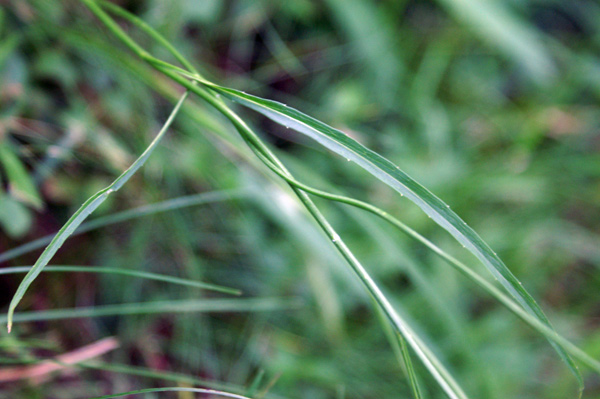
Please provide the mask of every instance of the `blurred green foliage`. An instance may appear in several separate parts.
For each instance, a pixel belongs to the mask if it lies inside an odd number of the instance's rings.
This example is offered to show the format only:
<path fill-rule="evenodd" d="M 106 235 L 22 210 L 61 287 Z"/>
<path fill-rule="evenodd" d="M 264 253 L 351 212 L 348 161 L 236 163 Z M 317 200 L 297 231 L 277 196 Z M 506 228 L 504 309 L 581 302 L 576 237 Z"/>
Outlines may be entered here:
<path fill-rule="evenodd" d="M 547 312 L 558 331 L 595 357 L 600 357 L 599 311 L 600 265 L 600 105 L 600 7 L 595 2 L 458 0 L 418 1 L 397 0 L 249 1 L 118 1 L 163 34 L 215 82 L 288 104 L 336 127 L 389 158 L 453 207 L 496 251 Z M 248 190 L 248 198 L 161 213 L 69 239 L 53 261 L 59 264 L 88 264 L 161 273 L 238 288 L 251 297 L 301 297 L 303 307 L 266 313 L 140 315 L 19 324 L 12 335 L 0 334 L 0 369 L 66 352 L 113 334 L 122 346 L 103 358 L 106 363 L 40 381 L 0 382 L 1 398 L 77 398 L 171 383 L 200 384 L 199 380 L 225 383 L 232 390 L 292 398 L 369 398 L 410 397 L 410 388 L 363 291 L 319 231 L 248 157 L 231 127 L 196 99 L 187 103 L 175 126 L 138 175 L 96 212 L 97 216 L 188 194 L 231 188 Z M 180 90 L 126 51 L 78 1 L 11 0 L 2 4 L 0 24 L 0 228 L 0 252 L 58 230 L 86 198 L 107 185 L 143 151 L 167 116 Z M 547 342 L 425 250 L 372 217 L 322 201 L 317 202 L 399 310 L 436 351 L 472 398 L 575 398 L 576 384 Z M 258 115 L 244 113 L 300 179 L 377 203 L 452 254 L 481 270 L 475 261 L 419 209 L 355 167 Z M 115 275 L 63 274 L 44 274 L 24 300 L 24 308 L 36 310 L 211 297 L 215 294 Z M 167 53 L 136 30 L 123 24 L 150 53 L 169 59 Z M 2 303 L 7 304 L 20 280 L 3 276 L 0 280 Z M 583 370 L 589 399 L 600 395 L 600 378 Z M 425 397 L 444 397 L 417 364 Z M 37 256 L 29 254 L 4 264 L 32 264 Z"/>

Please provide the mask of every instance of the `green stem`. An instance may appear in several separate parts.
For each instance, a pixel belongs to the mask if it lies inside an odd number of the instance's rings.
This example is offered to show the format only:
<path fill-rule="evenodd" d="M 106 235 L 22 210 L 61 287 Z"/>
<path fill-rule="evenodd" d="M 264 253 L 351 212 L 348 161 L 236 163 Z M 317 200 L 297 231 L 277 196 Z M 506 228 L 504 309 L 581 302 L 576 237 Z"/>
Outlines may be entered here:
<path fill-rule="evenodd" d="M 412 333 L 410 329 L 404 324 L 387 299 L 364 268 L 306 193 L 293 185 L 288 183 L 301 202 L 352 269 L 381 308 L 393 326 L 396 332 L 402 335 L 411 345 L 424 364 L 446 392 L 453 398 L 467 398 L 463 391 L 437 360 Z M 163 64 L 160 60 L 156 63 L 154 58 L 129 38 L 121 28 L 92 0 L 81 0 L 124 44 L 159 71 L 203 99 L 228 118 L 242 137 L 249 142 L 272 163 L 278 167 L 285 176 L 292 177 L 283 164 L 258 137 L 237 114 L 230 109 L 219 99 L 208 93 L 206 89 L 197 86 L 167 67 L 157 64 Z M 127 40 L 122 39 L 125 35 Z"/>
<path fill-rule="evenodd" d="M 231 393 L 209 389 L 199 388 L 165 387 L 167 388 L 151 388 L 138 390 L 107 395 L 91 398 L 89 399 L 108 399 L 132 395 L 137 395 L 145 393 L 170 392 L 182 392 L 201 393 L 206 395 L 230 398 L 237 399 L 252 399 L 247 397 Z"/>
<path fill-rule="evenodd" d="M 98 273 L 118 275 L 141 278 L 197 288 L 205 289 L 228 294 L 237 295 L 241 295 L 241 291 L 237 289 L 191 280 L 160 274 L 135 270 L 131 270 L 119 268 L 86 266 L 56 265 L 44 267 L 44 272 L 70 272 L 93 273 Z M 17 266 L 13 267 L 0 268 L 0 275 L 11 274 L 26 273 L 31 270 L 31 266 Z"/>
<path fill-rule="evenodd" d="M 18 287 L 9 305 L 7 321 L 7 327 L 9 334 L 11 330 L 13 315 L 17 306 L 25 294 L 28 288 L 41 272 L 64 243 L 87 217 L 105 201 L 108 196 L 117 191 L 127 182 L 146 161 L 167 131 L 174 120 L 181 107 L 188 95 L 189 91 L 186 91 L 177 103 L 166 121 L 154 139 L 142 154 L 137 158 L 135 162 L 107 187 L 99 191 L 87 200 L 83 204 L 71 217 L 63 226 L 42 253 Z"/>

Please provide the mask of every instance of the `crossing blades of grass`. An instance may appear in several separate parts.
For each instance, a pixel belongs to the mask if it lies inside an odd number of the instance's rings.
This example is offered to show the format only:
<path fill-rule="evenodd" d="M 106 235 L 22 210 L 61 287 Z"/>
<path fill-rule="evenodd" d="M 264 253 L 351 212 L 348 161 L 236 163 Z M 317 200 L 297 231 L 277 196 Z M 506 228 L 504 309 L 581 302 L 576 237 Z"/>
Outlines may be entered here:
<path fill-rule="evenodd" d="M 532 298 L 520 285 L 518 281 L 483 240 L 440 200 L 401 171 L 393 164 L 332 128 L 282 104 L 247 95 L 238 91 L 221 87 L 205 81 L 197 75 L 172 66 L 163 61 L 155 59 L 130 38 L 93 0 L 81 0 L 126 46 L 162 73 L 204 99 L 230 120 L 245 140 L 286 175 L 291 176 L 280 161 L 256 135 L 241 118 L 213 96 L 180 75 L 199 81 L 205 86 L 227 97 L 232 98 L 268 116 L 277 122 L 305 133 L 332 150 L 356 162 L 377 177 L 410 198 L 475 254 L 520 302 L 539 319 L 548 322 L 543 313 Z M 391 322 L 398 333 L 402 334 L 431 373 L 450 397 L 467 397 L 445 370 L 442 365 L 398 315 L 366 271 L 309 198 L 297 188 L 292 185 L 293 189 L 307 209 L 368 289 Z M 556 348 L 564 359 L 572 365 L 572 361 L 560 348 Z"/>
<path fill-rule="evenodd" d="M 184 392 L 199 393 L 212 396 L 229 398 L 240 399 L 250 399 L 248 397 L 226 392 L 209 389 L 199 388 L 166 387 L 164 388 L 151 388 L 132 391 L 96 397 L 89 399 L 107 399 L 121 397 L 131 395 L 137 395 L 146 393 L 169 392 Z"/>
<path fill-rule="evenodd" d="M 99 273 L 128 276 L 158 281 L 197 288 L 234 295 L 241 295 L 241 291 L 232 288 L 186 279 L 161 274 L 117 268 L 86 266 L 60 265 L 54 265 L 52 266 L 47 266 L 42 270 L 45 272 L 72 272 L 95 273 Z M 32 266 L 18 266 L 14 267 L 8 267 L 0 269 L 0 275 L 9 274 L 26 273 L 31 270 Z"/>
<path fill-rule="evenodd" d="M 306 185 L 284 174 L 274 165 L 257 152 L 259 157 L 267 166 L 290 184 L 308 193 L 330 200 L 346 204 L 371 213 L 383 219 L 413 239 L 419 242 L 441 258 L 457 271 L 480 287 L 518 317 L 549 340 L 566 349 L 566 351 L 591 368 L 600 373 L 600 362 L 592 358 L 556 332 L 553 328 L 525 310 L 516 302 L 482 277 L 466 265 L 450 255 L 402 222 L 383 210 L 368 203 L 351 198 L 329 193 Z"/>
<path fill-rule="evenodd" d="M 406 342 L 402 336 L 393 330 L 385 318 L 385 315 L 375 305 L 374 307 L 377 313 L 378 318 L 387 338 L 398 361 L 402 366 L 409 382 L 414 399 L 421 399 L 422 397 L 418 381 Z"/>
<path fill-rule="evenodd" d="M 156 203 L 142 206 L 116 213 L 107 215 L 81 224 L 71 235 L 73 236 L 111 225 L 150 215 L 203 204 L 233 199 L 242 197 L 245 194 L 238 190 L 222 190 L 179 197 Z M 54 233 L 37 239 L 17 247 L 11 249 L 0 254 L 0 263 L 9 260 L 43 247 L 52 241 Z"/>
<path fill-rule="evenodd" d="M 409 176 L 393 163 L 377 153 L 365 147 L 342 132 L 322 122 L 284 104 L 254 96 L 234 89 L 222 87 L 196 77 L 195 79 L 216 92 L 262 114 L 280 124 L 306 135 L 332 151 L 355 163 L 415 203 L 432 219 L 451 234 L 459 242 L 479 259 L 491 273 L 522 306 L 541 321 L 549 326 L 549 321 L 537 303 L 492 249 L 484 242 L 482 238 L 440 199 Z M 577 379 L 581 388 L 583 382 L 580 373 L 573 361 L 561 346 L 552 341 L 550 341 L 560 356 Z M 187 76 L 193 78 L 193 74 Z"/>
<path fill-rule="evenodd" d="M 9 332 L 11 331 L 13 315 L 17 306 L 28 288 L 35 279 L 41 272 L 65 241 L 86 218 L 97 208 L 103 203 L 110 194 L 120 189 L 131 177 L 146 161 L 154 150 L 171 125 L 188 95 L 187 90 L 181 97 L 161 129 L 155 138 L 137 160 L 109 186 L 101 190 L 91 197 L 78 209 L 61 229 L 40 256 L 31 269 L 24 278 L 13 297 L 9 306 L 7 321 L 7 327 Z"/>

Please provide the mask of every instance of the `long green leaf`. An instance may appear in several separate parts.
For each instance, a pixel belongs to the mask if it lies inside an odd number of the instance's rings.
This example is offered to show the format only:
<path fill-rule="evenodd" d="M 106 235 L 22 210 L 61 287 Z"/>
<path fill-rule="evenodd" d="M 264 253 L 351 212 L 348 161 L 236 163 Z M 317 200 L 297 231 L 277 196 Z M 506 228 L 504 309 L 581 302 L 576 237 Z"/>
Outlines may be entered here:
<path fill-rule="evenodd" d="M 23 322 L 57 320 L 62 320 L 80 318 L 89 318 L 109 316 L 146 314 L 169 313 L 187 313 L 191 312 L 210 313 L 239 312 L 262 312 L 293 308 L 299 306 L 299 301 L 293 298 L 239 298 L 233 299 L 225 298 L 223 299 L 179 300 L 120 304 L 91 307 L 56 309 L 41 311 L 20 312 L 13 315 L 13 322 L 18 323 Z M 2 315 L 0 322 L 6 321 L 7 317 Z"/>
<path fill-rule="evenodd" d="M 83 266 L 61 265 L 54 265 L 52 266 L 47 266 L 42 270 L 45 272 L 72 272 L 93 273 L 114 274 L 140 278 L 158 281 L 185 286 L 204 289 L 219 292 L 236 295 L 240 295 L 241 291 L 232 288 L 191 280 L 181 278 L 162 274 L 117 268 L 105 267 Z M 14 267 L 0 268 L 0 275 L 8 274 L 27 273 L 32 269 L 32 266 L 18 266 Z"/>
<path fill-rule="evenodd" d="M 430 372 L 450 398 L 465 399 L 466 395 L 443 365 L 396 312 L 383 295 L 375 283 L 328 222 L 306 194 L 292 186 L 301 201 L 350 265 L 380 306 L 398 333 L 403 335 Z M 202 88 L 170 71 L 187 74 L 186 71 L 154 58 L 128 37 L 124 31 L 105 13 L 98 6 L 93 0 L 82 0 L 94 14 L 102 20 L 110 30 L 114 33 L 133 51 L 156 68 L 208 102 L 226 116 L 234 125 L 243 138 L 271 161 L 280 166 L 284 173 L 288 173 L 280 162 L 261 141 L 236 114 L 224 105 L 221 100 L 214 97 L 212 93 L 208 93 Z M 199 76 L 191 74 L 195 77 Z"/>
<path fill-rule="evenodd" d="M 451 398 L 462 398 L 467 397 L 437 359 L 398 315 L 366 271 L 346 246 L 335 231 L 307 195 L 292 185 L 292 188 L 306 208 L 350 265 L 390 320 L 397 332 L 403 335 L 440 385 Z M 203 80 L 197 76 L 172 66 L 151 56 L 128 36 L 93 0 L 82 0 L 91 11 L 128 47 L 158 70 L 205 100 L 227 117 L 246 141 L 278 167 L 285 175 L 289 173 L 277 158 L 244 122 L 233 112 L 222 103 L 204 90 L 178 75 L 191 75 L 197 80 Z"/>
<path fill-rule="evenodd" d="M 188 95 L 188 90 L 181 97 L 161 129 L 155 138 L 137 160 L 109 186 L 101 190 L 88 199 L 71 217 L 61 229 L 40 256 L 31 269 L 24 278 L 13 297 L 9 306 L 7 321 L 7 327 L 9 332 L 11 331 L 13 314 L 17 306 L 28 288 L 43 269 L 66 240 L 85 219 L 97 208 L 103 203 L 110 194 L 120 189 L 131 177 L 147 160 L 167 131 Z"/>
<path fill-rule="evenodd" d="M 422 244 L 445 261 L 457 271 L 480 287 L 523 321 L 550 340 L 561 346 L 572 356 L 600 374 L 600 362 L 592 358 L 560 335 L 549 325 L 525 310 L 518 303 L 466 265 L 450 255 L 402 222 L 383 210 L 365 202 L 351 198 L 329 193 L 306 185 L 285 175 L 267 160 L 263 159 L 266 165 L 290 184 L 308 193 L 330 200 L 346 204 L 371 213 L 381 218 Z"/>
<path fill-rule="evenodd" d="M 412 393 L 414 399 L 422 399 L 422 397 L 417 377 L 405 339 L 395 331 L 391 327 L 382 311 L 376 306 L 374 306 L 385 334 L 400 365 L 402 366 L 410 385 Z"/>
<path fill-rule="evenodd" d="M 351 254 L 353 262 L 352 266 L 353 270 L 366 287 L 380 310 L 390 322 L 395 333 L 400 334 L 411 347 L 416 355 L 449 398 L 454 399 L 466 399 L 467 395 L 442 363 L 401 314 L 396 311 L 377 284 L 362 265 Z M 286 212 L 284 223 L 277 219 L 282 228 L 289 230 L 308 248 L 323 250 L 319 236 L 314 234 L 313 225 L 303 218 L 301 212 Z M 269 193 L 265 192 L 266 187 L 261 182 L 259 190 L 252 190 L 257 199 L 265 199 L 269 197 Z M 276 203 L 271 202 L 262 205 L 268 210 L 283 208 Z M 333 244 L 346 246 L 341 238 L 334 231 Z M 280 212 L 273 212 L 274 216 Z"/>
<path fill-rule="evenodd" d="M 208 395 L 230 398 L 239 399 L 250 399 L 248 397 L 226 392 L 209 389 L 199 388 L 166 387 L 164 388 L 151 388 L 138 390 L 107 395 L 91 398 L 89 399 L 107 399 L 121 397 L 131 395 L 136 395 L 145 393 L 164 392 L 185 392 L 200 393 Z"/>
<path fill-rule="evenodd" d="M 198 205 L 238 198 L 244 195 L 241 191 L 235 190 L 221 190 L 179 197 L 122 211 L 97 218 L 81 224 L 71 235 L 77 235 L 114 224 L 150 215 Z M 55 235 L 51 234 L 39 238 L 4 252 L 0 254 L 0 262 L 10 260 L 39 248 L 41 248 L 50 243 Z"/>
<path fill-rule="evenodd" d="M 390 161 L 359 143 L 342 132 L 318 120 L 284 104 L 254 96 L 237 90 L 216 85 L 193 76 L 188 75 L 220 94 L 256 111 L 278 123 L 306 135 L 332 151 L 355 163 L 415 203 L 430 217 L 448 232 L 483 263 L 491 273 L 522 306 L 541 321 L 550 326 L 549 321 L 537 303 L 492 249 L 484 242 L 482 238 L 440 199 L 405 173 Z M 577 379 L 581 388 L 583 381 L 580 373 L 574 362 L 561 346 L 550 340 L 550 342 Z"/>

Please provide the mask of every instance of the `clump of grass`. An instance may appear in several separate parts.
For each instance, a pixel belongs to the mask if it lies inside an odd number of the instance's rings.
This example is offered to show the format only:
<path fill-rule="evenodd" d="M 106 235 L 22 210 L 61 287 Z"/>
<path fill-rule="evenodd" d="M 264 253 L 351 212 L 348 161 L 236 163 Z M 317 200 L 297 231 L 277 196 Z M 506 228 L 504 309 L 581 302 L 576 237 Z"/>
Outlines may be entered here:
<path fill-rule="evenodd" d="M 195 306 L 187 306 L 181 301 L 172 301 L 164 304 L 138 303 L 101 307 L 14 314 L 15 309 L 29 286 L 42 271 L 65 241 L 100 204 L 113 192 L 119 189 L 148 158 L 180 109 L 188 93 L 192 93 L 229 120 L 256 158 L 248 161 L 257 169 L 272 171 L 270 178 L 279 177 L 278 184 L 292 190 L 299 202 L 335 248 L 361 283 L 372 300 L 375 308 L 384 315 L 384 330 L 388 335 L 393 349 L 403 364 L 414 397 L 422 397 L 417 375 L 423 370 L 413 365 L 410 355 L 416 355 L 428 373 L 449 398 L 466 398 L 468 390 L 453 375 L 428 342 L 398 310 L 372 274 L 371 267 L 364 267 L 310 196 L 346 204 L 371 213 L 386 221 L 423 245 L 464 276 L 468 278 L 530 326 L 549 340 L 578 382 L 580 397 L 583 387 L 583 379 L 571 356 L 600 374 L 600 363 L 582 351 L 554 330 L 541 308 L 490 246 L 445 203 L 390 161 L 340 131 L 285 104 L 265 99 L 213 83 L 205 78 L 161 35 L 140 19 L 110 3 L 81 0 L 97 18 L 131 51 L 162 75 L 184 87 L 186 91 L 156 138 L 138 160 L 111 185 L 89 198 L 52 240 L 19 287 L 11 303 L 7 319 L 10 332 L 12 320 L 45 320 L 61 318 L 174 311 L 188 309 L 195 312 L 206 310 L 210 300 L 203 300 Z M 262 114 L 276 123 L 306 135 L 333 152 L 354 163 L 413 202 L 433 220 L 447 231 L 464 247 L 476 256 L 512 297 L 505 294 L 470 267 L 387 212 L 370 203 L 347 196 L 343 196 L 313 187 L 296 178 L 260 136 L 256 134 L 247 121 L 236 113 L 223 101 L 223 97 L 233 100 Z M 168 50 L 183 67 L 178 67 L 155 57 L 143 48 L 131 37 L 104 11 L 102 7 L 132 23 Z M 172 208 L 157 207 L 150 211 L 136 211 L 107 217 L 105 222 L 89 223 L 82 231 Z M 262 301 L 266 299 L 240 299 L 238 310 L 248 304 L 254 310 L 253 301 Z M 31 246 L 1 256 L 9 257 L 17 256 L 35 247 Z M 105 397 L 160 391 L 156 390 L 140 390 Z M 246 159 L 251 153 L 238 150 Z M 188 389 L 189 392 L 205 392 L 201 390 Z M 213 300 L 219 303 L 235 300 Z M 137 277 L 149 277 L 138 272 Z"/>

